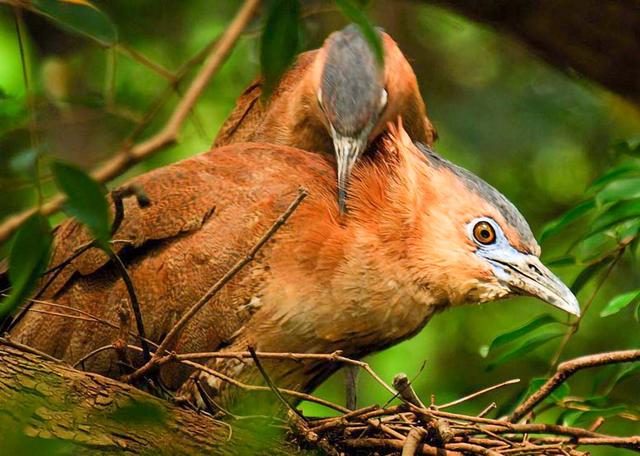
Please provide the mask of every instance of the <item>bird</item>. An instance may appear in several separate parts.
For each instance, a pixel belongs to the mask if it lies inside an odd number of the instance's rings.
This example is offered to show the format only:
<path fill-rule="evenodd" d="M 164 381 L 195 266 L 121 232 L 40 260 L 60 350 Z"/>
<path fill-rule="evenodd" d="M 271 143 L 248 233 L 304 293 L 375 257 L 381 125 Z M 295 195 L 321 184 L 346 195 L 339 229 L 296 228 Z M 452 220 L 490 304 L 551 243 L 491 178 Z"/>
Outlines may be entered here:
<path fill-rule="evenodd" d="M 383 62 L 379 61 L 370 43 L 354 23 L 328 36 L 321 48 L 301 54 L 294 65 L 282 76 L 276 89 L 267 101 L 263 100 L 263 80 L 259 78 L 251 84 L 237 100 L 235 109 L 221 127 L 212 147 L 218 147 L 235 142 L 250 141 L 267 142 L 300 148 L 318 153 L 335 162 L 337 170 L 338 200 L 341 214 L 345 212 L 349 176 L 356 161 L 368 148 L 370 154 L 376 151 L 375 141 L 384 131 L 388 120 L 403 116 L 406 129 L 414 140 L 430 145 L 437 139 L 437 133 L 427 114 L 414 71 L 396 42 L 380 28 L 376 29 L 383 49 Z M 356 408 L 357 367 L 345 366 L 347 408 Z"/>
<path fill-rule="evenodd" d="M 262 100 L 264 82 L 260 77 L 250 85 L 237 100 L 236 107 L 222 126 L 212 146 L 217 147 L 236 142 L 252 141 L 286 145 L 335 157 L 337 172 L 338 197 L 341 210 L 345 212 L 349 178 L 356 161 L 385 129 L 387 122 L 401 116 L 405 123 L 405 129 L 414 140 L 431 146 L 437 137 L 436 131 L 427 116 L 414 71 L 395 41 L 385 32 L 377 30 L 383 48 L 384 60 L 380 63 L 370 44 L 356 25 L 352 24 L 331 34 L 321 48 L 302 53 L 294 64 L 281 78 L 278 85 L 267 101 Z"/>
<path fill-rule="evenodd" d="M 143 188 L 152 204 L 144 209 L 127 199 L 123 221 L 113 238 L 122 241 L 114 244 L 136 288 L 148 339 L 158 344 L 186 310 L 240 259 L 285 210 L 303 186 L 309 194 L 306 199 L 252 260 L 190 321 L 170 349 L 180 353 L 208 351 L 245 351 L 249 345 L 259 352 L 341 353 L 356 360 L 416 335 L 434 315 L 450 307 L 494 301 L 516 295 L 530 295 L 576 316 L 581 310 L 573 293 L 541 262 L 539 246 L 524 217 L 506 197 L 476 175 L 442 158 L 430 147 L 412 141 L 400 120 L 388 125 L 375 154 L 361 158 L 354 168 L 350 189 L 350 211 L 340 215 L 336 195 L 334 166 L 319 154 L 286 146 L 263 143 L 234 143 L 133 178 L 130 182 Z M 90 249 L 71 262 L 11 331 L 12 339 L 74 364 L 91 351 L 112 344 L 117 335 L 118 319 L 118 309 L 129 297 L 115 266 L 100 250 Z M 219 379 L 179 364 L 163 365 L 158 373 L 162 383 L 180 397 L 204 408 L 201 382 L 217 405 L 232 409 L 252 394 Z M 340 367 L 327 360 L 298 361 L 265 359 L 262 363 L 276 386 L 309 392 Z M 72 218 L 62 223 L 55 233 L 52 265 L 62 262 L 91 238 L 89 232 Z M 209 360 L 206 366 L 241 382 L 258 385 L 264 381 L 251 361 L 231 358 Z M 121 367 L 113 351 L 103 350 L 84 362 L 86 369 L 108 376 L 119 376 Z M 62 305 L 78 309 L 80 315 L 98 317 L 71 319 L 43 312 L 59 313 Z M 141 363 L 132 351 L 132 363 Z"/>

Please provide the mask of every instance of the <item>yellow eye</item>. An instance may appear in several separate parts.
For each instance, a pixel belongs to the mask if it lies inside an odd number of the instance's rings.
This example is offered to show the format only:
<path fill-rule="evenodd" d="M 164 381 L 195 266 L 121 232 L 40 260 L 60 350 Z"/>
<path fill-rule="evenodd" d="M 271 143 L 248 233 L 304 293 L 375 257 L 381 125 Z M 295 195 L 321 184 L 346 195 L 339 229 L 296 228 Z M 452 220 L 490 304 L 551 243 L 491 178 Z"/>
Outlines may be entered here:
<path fill-rule="evenodd" d="M 494 243 L 496 238 L 495 231 L 491 224 L 485 221 L 481 221 L 474 226 L 473 231 L 474 238 L 480 243 L 486 245 Z"/>

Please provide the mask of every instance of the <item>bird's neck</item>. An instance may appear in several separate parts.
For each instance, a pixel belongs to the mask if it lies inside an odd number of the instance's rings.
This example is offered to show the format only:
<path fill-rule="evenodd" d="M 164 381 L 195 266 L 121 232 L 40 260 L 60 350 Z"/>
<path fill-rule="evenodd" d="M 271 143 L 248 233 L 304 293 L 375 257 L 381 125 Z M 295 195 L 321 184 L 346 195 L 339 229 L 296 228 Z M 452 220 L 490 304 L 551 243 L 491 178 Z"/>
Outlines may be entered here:
<path fill-rule="evenodd" d="M 417 279 L 411 249 L 420 235 L 418 215 L 423 198 L 420 189 L 407 187 L 412 181 L 398 176 L 409 176 L 410 172 L 401 168 L 390 170 L 389 166 L 404 167 L 404 163 L 378 163 L 382 156 L 362 164 L 364 168 L 356 175 L 349 198 L 350 208 L 346 215 L 338 215 L 333 194 L 312 200 L 299 209 L 298 220 L 307 220 L 306 226 L 295 230 L 297 238 L 280 244 L 273 263 L 274 277 L 284 278 L 271 284 L 267 294 L 271 301 L 260 324 L 267 322 L 261 342 L 271 340 L 261 349 L 312 352 L 328 352 L 340 350 L 359 356 L 378 350 L 411 336 L 426 324 L 431 315 L 446 304 L 446 296 L 434 287 L 424 287 Z M 269 339 L 268 333 L 275 325 L 280 328 L 276 337 Z M 283 334 L 292 336 L 290 341 Z"/>

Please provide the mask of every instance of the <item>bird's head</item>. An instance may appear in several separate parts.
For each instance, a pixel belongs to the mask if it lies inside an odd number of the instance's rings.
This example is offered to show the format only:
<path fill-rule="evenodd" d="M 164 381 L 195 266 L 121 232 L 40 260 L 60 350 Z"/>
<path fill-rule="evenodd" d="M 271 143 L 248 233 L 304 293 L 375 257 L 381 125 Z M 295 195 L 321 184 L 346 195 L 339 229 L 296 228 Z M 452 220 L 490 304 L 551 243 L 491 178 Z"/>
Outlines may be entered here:
<path fill-rule="evenodd" d="M 399 161 L 405 162 L 395 179 L 402 194 L 397 196 L 387 194 L 385 198 L 404 199 L 401 207 L 394 216 L 405 220 L 405 225 L 411 227 L 405 240 L 413 282 L 423 288 L 440 294 L 443 301 L 452 305 L 487 302 L 515 295 L 530 295 L 574 315 L 581 314 L 578 301 L 569 288 L 544 265 L 539 258 L 541 251 L 525 219 L 512 203 L 497 190 L 475 175 L 443 159 L 426 146 L 414 143 L 402 128 L 390 127 L 394 138 L 390 140 L 398 151 Z"/>
<path fill-rule="evenodd" d="M 395 42 L 386 33 L 379 31 L 384 53 L 384 63 L 378 60 L 370 44 L 355 25 L 351 25 L 330 35 L 319 52 L 312 72 L 313 86 L 320 117 L 333 142 L 337 165 L 339 198 L 343 207 L 348 182 L 355 163 L 371 142 L 385 130 L 387 122 L 401 116 L 408 121 L 405 128 L 414 140 L 431 144 L 435 138 L 435 132 L 426 116 L 425 107 L 420 94 L 414 72 Z"/>

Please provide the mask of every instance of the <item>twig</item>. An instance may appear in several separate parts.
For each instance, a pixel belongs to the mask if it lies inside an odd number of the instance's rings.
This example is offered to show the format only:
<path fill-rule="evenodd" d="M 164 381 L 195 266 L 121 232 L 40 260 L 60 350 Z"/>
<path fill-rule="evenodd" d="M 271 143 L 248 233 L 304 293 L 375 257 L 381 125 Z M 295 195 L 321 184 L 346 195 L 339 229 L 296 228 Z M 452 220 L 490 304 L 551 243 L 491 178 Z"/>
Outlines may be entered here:
<path fill-rule="evenodd" d="M 475 454 L 487 456 L 501 456 L 501 453 L 493 450 L 482 447 L 483 446 L 467 443 L 453 443 L 451 444 L 447 444 L 447 448 L 454 450 L 460 450 L 466 453 L 470 453 Z"/>
<path fill-rule="evenodd" d="M 215 407 L 211 398 L 202 385 L 199 379 L 195 377 L 194 382 L 201 397 L 203 402 L 204 402 L 206 411 L 213 416 L 216 414 L 218 410 Z"/>
<path fill-rule="evenodd" d="M 90 320 L 84 320 L 102 324 L 103 324 L 114 329 L 120 329 L 120 326 L 108 320 L 96 316 L 84 310 L 66 305 L 56 303 L 49 301 L 41 300 L 32 298 L 28 300 L 31 303 L 49 306 L 56 308 L 59 308 L 76 312 L 87 317 Z M 63 313 L 55 313 L 56 316 L 73 319 L 81 319 L 77 317 L 79 316 Z M 147 343 L 155 347 L 158 345 L 147 338 Z M 133 337 L 138 337 L 138 335 L 129 331 L 129 335 Z M 0 296 L 6 296 L 6 294 L 0 294 Z M 30 308 L 29 311 L 37 311 Z M 39 312 L 43 313 L 44 311 L 37 310 Z M 48 312 L 49 314 L 53 314 L 52 312 Z"/>
<path fill-rule="evenodd" d="M 399 395 L 403 400 L 421 408 L 425 408 L 425 406 L 420 399 L 413 388 L 406 374 L 402 373 L 394 375 L 393 382 L 393 386 L 396 390 Z"/>
<path fill-rule="evenodd" d="M 102 346 L 95 349 L 86 354 L 75 362 L 72 366 L 73 368 L 77 368 L 85 363 L 86 361 L 100 353 L 111 349 L 116 350 L 115 344 L 107 344 L 109 345 Z M 128 349 L 131 346 L 127 346 Z"/>
<path fill-rule="evenodd" d="M 257 368 L 270 389 L 271 389 L 281 403 L 288 409 L 290 419 L 298 433 L 303 439 L 309 443 L 315 444 L 327 454 L 331 456 L 339 456 L 339 453 L 324 439 L 320 439 L 316 433 L 310 430 L 307 422 L 304 416 L 284 398 L 280 391 L 273 382 L 262 365 L 253 347 L 249 346 L 248 349 Z"/>
<path fill-rule="evenodd" d="M 494 402 L 491 403 L 476 416 L 481 417 L 485 417 L 488 413 L 497 408 L 497 404 Z"/>
<path fill-rule="evenodd" d="M 63 269 L 75 259 L 83 253 L 90 248 L 95 246 L 95 242 L 92 240 L 81 245 L 77 247 L 71 255 L 67 258 L 56 265 L 51 267 L 44 272 L 42 276 L 47 275 L 53 272 L 57 272 L 62 269 Z M 41 288 L 45 288 L 47 284 Z"/>
<path fill-rule="evenodd" d="M 605 418 L 603 416 L 599 416 L 592 424 L 589 428 L 589 430 L 593 432 L 597 431 L 600 427 L 605 422 Z"/>
<path fill-rule="evenodd" d="M 403 440 L 406 438 L 401 434 L 383 423 L 381 418 L 370 418 L 367 420 L 367 424 L 374 428 L 378 429 L 390 436 L 396 439 Z"/>
<path fill-rule="evenodd" d="M 366 407 L 335 417 L 321 419 L 313 421 L 311 431 L 318 433 L 324 431 L 341 426 L 346 426 L 350 420 L 358 417 L 371 411 L 379 409 L 377 405 L 374 405 Z"/>
<path fill-rule="evenodd" d="M 407 435 L 404 442 L 402 450 L 401 456 L 413 456 L 416 454 L 419 445 L 426 433 L 424 429 L 414 427 Z"/>
<path fill-rule="evenodd" d="M 94 323 L 95 319 L 88 317 L 81 316 L 77 315 L 66 314 L 64 313 L 31 308 L 29 311 L 35 313 L 43 314 L 46 315 L 63 317 L 74 320 L 91 322 Z M 20 309 L 26 309 L 23 305 Z"/>
<path fill-rule="evenodd" d="M 520 382 L 520 379 L 512 379 L 496 385 L 491 386 L 471 394 L 461 398 L 448 403 L 442 405 L 436 406 L 436 409 L 440 410 L 451 407 L 475 398 L 484 394 L 509 385 L 515 384 Z"/>
<path fill-rule="evenodd" d="M 314 360 L 320 360 L 354 365 L 361 368 L 386 390 L 395 394 L 394 389 L 383 381 L 367 363 L 342 356 L 340 351 L 327 354 L 290 353 L 292 352 L 279 353 L 269 352 L 257 352 L 258 356 L 263 359 L 288 359 L 293 361 Z M 191 360 L 217 358 L 251 358 L 250 352 L 234 352 L 230 351 L 208 352 L 179 354 L 171 353 L 161 356 L 158 355 L 159 349 L 153 359 L 156 367 L 175 361 L 181 362 Z M 124 382 L 129 379 L 125 375 Z"/>
<path fill-rule="evenodd" d="M 173 73 L 158 63 L 152 60 L 135 49 L 123 43 L 118 43 L 114 46 L 116 51 L 143 65 L 151 70 L 161 77 L 173 84 L 175 84 L 178 78 L 176 74 Z"/>
<path fill-rule="evenodd" d="M 300 188 L 297 196 L 285 211 L 272 225 L 253 246 L 246 255 L 242 258 L 230 269 L 201 297 L 199 301 L 190 308 L 171 329 L 160 344 L 157 351 L 157 355 L 163 355 L 168 347 L 172 345 L 191 318 L 202 309 L 217 292 L 221 289 L 247 264 L 253 260 L 256 254 L 271 238 L 277 231 L 288 219 L 307 195 L 306 190 Z M 153 368 L 157 366 L 158 356 L 155 357 L 122 381 L 130 381 L 144 374 Z"/>
<path fill-rule="evenodd" d="M 404 445 L 404 440 L 396 440 L 376 438 L 363 438 L 359 439 L 346 439 L 341 442 L 343 445 L 349 448 L 360 449 L 366 449 L 370 450 L 375 448 L 401 451 Z M 461 452 L 442 449 L 423 444 L 419 448 L 420 454 L 430 456 L 465 456 Z"/>
<path fill-rule="evenodd" d="M 131 304 L 136 320 L 137 327 L 145 360 L 150 360 L 150 353 L 135 289 L 124 264 L 118 255 L 109 249 L 106 252 L 115 265 L 123 280 L 130 298 Z M 96 245 L 95 241 L 91 241 L 78 247 L 72 255 L 57 265 L 46 271 L 45 275 L 51 272 L 55 272 L 41 288 L 34 299 L 29 300 L 28 304 L 23 307 L 20 312 L 10 323 L 7 330 L 12 329 L 24 316 L 30 309 L 33 304 L 38 302 L 38 298 L 42 295 L 63 269 L 75 259 L 90 248 Z M 123 198 L 135 195 L 138 203 L 141 207 L 145 207 L 150 204 L 149 200 L 140 187 L 133 185 L 129 185 L 112 192 L 112 197 L 115 209 L 115 214 L 111 229 L 112 235 L 118 229 L 124 217 Z M 64 316 L 70 318 L 75 316 L 59 314 L 59 316 Z M 42 301 L 43 304 L 51 305 L 53 304 Z M 46 311 L 38 311 L 43 314 Z M 71 308 L 72 309 L 79 312 L 79 310 Z"/>
<path fill-rule="evenodd" d="M 264 386 L 252 385 L 241 382 L 226 375 L 212 369 L 204 365 L 187 360 L 177 360 L 182 364 L 207 373 L 223 381 L 241 389 L 248 391 L 267 392 L 271 392 L 271 388 Z M 350 410 L 326 400 L 304 393 L 279 387 L 280 392 L 304 401 L 313 402 L 343 413 L 348 413 Z M 140 347 L 129 345 L 128 348 L 141 352 L 142 350 Z"/>
<path fill-rule="evenodd" d="M 111 192 L 111 197 L 114 204 L 114 217 L 111 228 L 111 235 L 113 236 L 119 228 L 124 218 L 124 208 L 123 199 L 134 195 L 139 206 L 143 208 L 150 205 L 150 201 L 142 188 L 135 184 L 130 184 L 122 187 Z M 77 247 L 69 257 L 44 272 L 43 276 L 53 273 L 40 288 L 35 296 L 35 299 L 40 298 L 57 278 L 64 268 L 89 249 L 98 245 L 94 239 Z M 30 300 L 20 311 L 17 315 L 11 319 L 7 320 L 4 328 L 8 333 L 23 318 L 30 309 L 34 302 Z"/>
<path fill-rule="evenodd" d="M 145 362 L 149 362 L 151 358 L 151 354 L 144 327 L 142 314 L 133 283 L 124 264 L 119 256 L 116 252 L 109 250 L 108 254 L 115 265 L 125 285 L 130 301 L 131 307 L 133 311 L 139 338 L 143 352 L 143 358 Z"/>
<path fill-rule="evenodd" d="M 579 329 L 582 320 L 590 307 L 618 261 L 624 252 L 626 245 L 622 246 L 624 247 L 619 248 L 617 253 L 598 283 L 582 309 L 580 315 L 571 325 L 564 336 L 550 361 L 549 366 L 551 370 L 558 362 L 562 353 L 570 340 Z"/>
<path fill-rule="evenodd" d="M 95 241 L 90 241 L 80 246 L 66 259 L 57 265 L 50 268 L 43 273 L 43 277 L 53 272 L 53 273 L 42 286 L 36 294 L 33 299 L 28 300 L 27 304 L 21 308 L 15 316 L 7 318 L 2 326 L 2 332 L 10 332 L 22 319 L 31 308 L 34 303 L 42 296 L 55 280 L 66 266 L 70 264 L 75 259 L 90 248 L 95 246 Z"/>
<path fill-rule="evenodd" d="M 279 401 L 288 409 L 301 420 L 306 423 L 306 420 L 299 410 L 292 406 L 283 396 L 273 382 L 262 365 L 258 357 L 254 348 L 249 345 L 248 350 L 258 370 L 262 376 L 264 380 L 267 385 L 273 392 Z"/>
<path fill-rule="evenodd" d="M 558 367 L 556 373 L 537 391 L 516 408 L 509 419 L 510 422 L 517 422 L 542 401 L 571 376 L 578 371 L 587 368 L 619 363 L 630 362 L 640 360 L 640 350 L 626 350 L 624 351 L 610 352 L 585 356 L 561 363 Z"/>
<path fill-rule="evenodd" d="M 162 129 L 150 138 L 132 147 L 126 146 L 101 166 L 92 172 L 91 176 L 99 182 L 105 182 L 119 175 L 134 164 L 142 160 L 175 142 L 181 127 L 212 77 L 217 71 L 229 53 L 259 5 L 259 0 L 246 0 L 232 22 L 211 51 L 207 60 L 174 110 L 172 114 Z M 11 235 L 27 218 L 39 209 L 33 208 L 7 218 L 0 226 L 0 243 L 6 241 Z M 60 209 L 65 200 L 64 196 L 59 194 L 43 204 L 39 211 L 46 216 L 51 215 Z"/>

